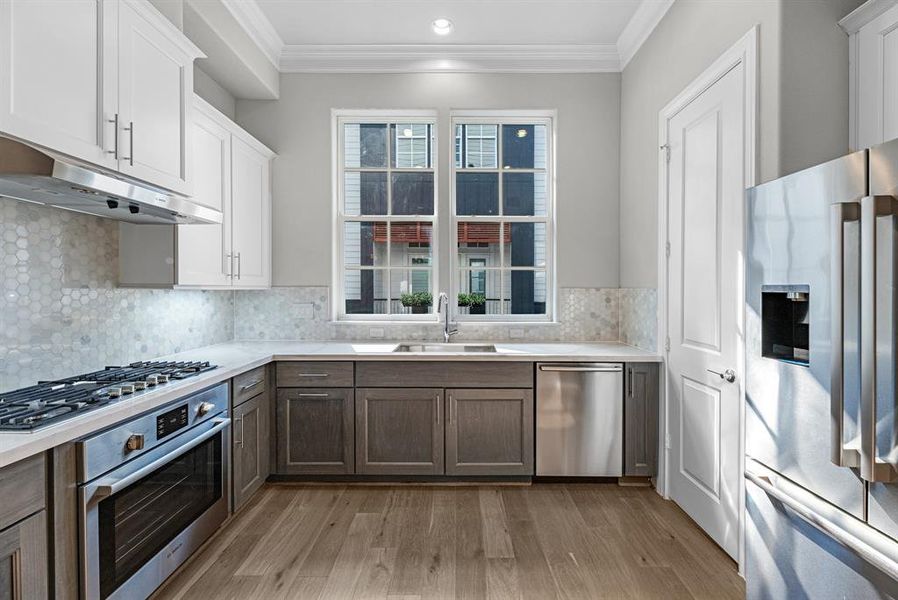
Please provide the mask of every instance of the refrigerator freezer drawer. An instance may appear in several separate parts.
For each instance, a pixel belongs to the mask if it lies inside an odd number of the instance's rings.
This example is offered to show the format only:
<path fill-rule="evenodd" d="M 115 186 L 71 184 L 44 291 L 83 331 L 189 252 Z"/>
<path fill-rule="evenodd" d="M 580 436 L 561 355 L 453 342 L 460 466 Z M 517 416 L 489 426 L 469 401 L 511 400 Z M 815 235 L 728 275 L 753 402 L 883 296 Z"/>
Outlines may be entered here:
<path fill-rule="evenodd" d="M 620 477 L 623 473 L 623 365 L 618 363 L 565 363 L 561 364 L 540 364 L 537 369 L 536 460 L 536 475 L 541 476 L 571 476 Z"/>
<path fill-rule="evenodd" d="M 750 599 L 778 600 L 784 598 L 842 599 L 847 598 L 860 600 L 889 598 L 898 599 L 898 582 L 894 578 L 898 556 L 889 556 L 898 545 L 852 517 L 755 463 L 749 459 L 746 468 L 746 596 Z M 867 559 L 875 561 L 878 567 Z"/>

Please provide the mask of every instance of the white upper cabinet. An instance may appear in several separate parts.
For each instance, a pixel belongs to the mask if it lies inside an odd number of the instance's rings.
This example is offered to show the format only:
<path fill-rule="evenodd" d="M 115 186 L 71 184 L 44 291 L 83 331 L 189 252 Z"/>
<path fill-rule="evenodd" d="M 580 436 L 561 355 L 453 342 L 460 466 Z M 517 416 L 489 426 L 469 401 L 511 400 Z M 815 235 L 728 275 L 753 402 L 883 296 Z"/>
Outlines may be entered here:
<path fill-rule="evenodd" d="M 192 124 L 193 143 L 192 166 L 195 201 L 222 211 L 224 221 L 219 225 L 177 225 L 177 260 L 175 266 L 175 285 L 208 288 L 268 288 L 271 283 L 271 222 L 270 163 L 275 154 L 203 100 L 195 96 Z"/>
<path fill-rule="evenodd" d="M 232 214 L 234 270 L 232 279 L 235 287 L 253 288 L 270 286 L 271 279 L 270 234 L 270 154 L 258 145 L 234 135 L 232 139 Z"/>
<path fill-rule="evenodd" d="M 103 97 L 110 89 L 103 86 L 104 70 L 103 25 L 115 5 L 101 0 L 1 0 L 0 5 L 0 131 L 8 135 L 52 149 L 109 168 L 116 168 L 115 156 L 111 153 L 114 130 L 114 88 L 110 98 Z"/>
<path fill-rule="evenodd" d="M 0 132 L 148 182 L 154 185 L 189 195 L 189 118 L 192 96 L 193 60 L 203 54 L 146 0 L 0 0 Z"/>
<path fill-rule="evenodd" d="M 898 4 L 893 0 L 870 0 L 839 22 L 850 37 L 850 144 L 853 151 L 876 145 L 898 137 Z"/>
<path fill-rule="evenodd" d="M 177 249 L 178 285 L 209 287 L 225 287 L 231 285 L 231 131 L 215 117 L 215 113 L 200 101 L 196 101 L 193 114 L 192 128 L 193 160 L 192 169 L 194 201 L 223 212 L 223 223 L 217 224 L 177 225 Z"/>
<path fill-rule="evenodd" d="M 121 0 L 119 4 L 118 29 L 118 84 L 120 172 L 186 194 L 191 192 L 188 178 L 189 134 L 188 118 L 193 91 L 193 58 L 189 43 L 178 31 L 173 31 L 161 15 L 141 2 Z"/>

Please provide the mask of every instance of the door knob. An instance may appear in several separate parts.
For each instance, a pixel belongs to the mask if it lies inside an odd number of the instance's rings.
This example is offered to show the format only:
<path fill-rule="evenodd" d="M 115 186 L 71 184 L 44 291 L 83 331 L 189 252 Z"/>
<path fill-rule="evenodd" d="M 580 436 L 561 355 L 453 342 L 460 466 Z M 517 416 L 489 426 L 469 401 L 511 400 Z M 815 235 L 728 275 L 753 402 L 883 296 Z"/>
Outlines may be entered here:
<path fill-rule="evenodd" d="M 729 383 L 733 383 L 736 379 L 736 372 L 732 369 L 727 369 L 723 372 L 718 372 L 707 368 L 707 371 L 718 376 L 723 379 Z"/>

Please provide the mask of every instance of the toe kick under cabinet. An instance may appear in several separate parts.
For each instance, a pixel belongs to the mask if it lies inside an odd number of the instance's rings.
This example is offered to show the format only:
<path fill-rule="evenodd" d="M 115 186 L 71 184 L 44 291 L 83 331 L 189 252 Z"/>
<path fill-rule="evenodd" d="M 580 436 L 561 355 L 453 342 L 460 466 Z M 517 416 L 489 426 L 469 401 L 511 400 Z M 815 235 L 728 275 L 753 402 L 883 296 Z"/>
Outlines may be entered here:
<path fill-rule="evenodd" d="M 450 476 L 529 476 L 533 474 L 533 363 L 474 361 L 405 361 L 311 362 L 282 362 L 277 364 L 277 472 L 281 475 Z"/>

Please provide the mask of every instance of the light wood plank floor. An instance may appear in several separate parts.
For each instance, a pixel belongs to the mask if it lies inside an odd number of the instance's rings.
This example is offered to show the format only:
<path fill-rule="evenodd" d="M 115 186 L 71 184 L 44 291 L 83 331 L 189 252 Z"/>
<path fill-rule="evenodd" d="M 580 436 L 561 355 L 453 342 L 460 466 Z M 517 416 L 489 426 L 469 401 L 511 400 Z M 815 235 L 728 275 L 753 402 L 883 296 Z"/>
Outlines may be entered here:
<path fill-rule="evenodd" d="M 586 599 L 603 598 L 744 598 L 745 588 L 733 562 L 673 503 L 664 501 L 651 489 L 602 484 L 540 485 L 513 487 L 331 486 L 268 485 L 154 596 L 158 599 L 313 599 L 522 598 L 540 600 L 556 598 Z"/>

